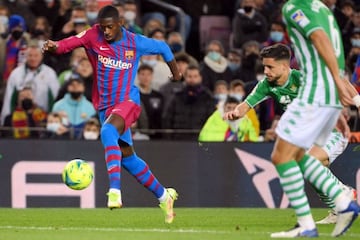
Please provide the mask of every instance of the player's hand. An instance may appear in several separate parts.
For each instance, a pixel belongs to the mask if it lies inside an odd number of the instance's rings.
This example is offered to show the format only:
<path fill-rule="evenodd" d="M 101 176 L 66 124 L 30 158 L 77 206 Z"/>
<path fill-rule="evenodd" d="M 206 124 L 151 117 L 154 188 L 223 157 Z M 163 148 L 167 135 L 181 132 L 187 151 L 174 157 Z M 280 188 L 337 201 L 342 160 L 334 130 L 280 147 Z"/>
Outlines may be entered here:
<path fill-rule="evenodd" d="M 56 50 L 58 46 L 57 42 L 56 41 L 48 40 L 43 44 L 42 50 L 43 52 L 48 51 L 52 52 L 56 51 Z"/>
<path fill-rule="evenodd" d="M 341 79 L 339 78 L 335 80 L 335 82 L 337 86 L 338 91 L 340 100 L 343 106 L 347 107 L 348 106 L 353 105 L 353 100 L 350 93 L 349 92 L 345 85 L 344 81 L 348 81 L 345 79 Z"/>
<path fill-rule="evenodd" d="M 224 113 L 223 119 L 226 120 L 236 120 L 240 118 L 241 117 L 240 113 L 238 109 L 235 109 L 235 110 Z"/>

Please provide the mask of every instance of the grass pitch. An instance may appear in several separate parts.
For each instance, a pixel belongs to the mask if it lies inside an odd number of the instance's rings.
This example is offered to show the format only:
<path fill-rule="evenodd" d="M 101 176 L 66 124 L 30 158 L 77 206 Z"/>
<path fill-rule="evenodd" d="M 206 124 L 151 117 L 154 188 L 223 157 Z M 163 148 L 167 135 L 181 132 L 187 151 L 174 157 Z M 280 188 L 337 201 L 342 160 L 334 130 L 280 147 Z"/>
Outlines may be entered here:
<path fill-rule="evenodd" d="M 176 208 L 177 217 L 171 225 L 165 223 L 160 208 L 127 208 L 111 211 L 107 209 L 77 209 L 65 208 L 47 209 L 43 208 L 21 209 L 2 209 L 0 211 L 0 239 L 13 240 L 11 239 L 32 240 L 46 239 L 53 240 L 88 240 L 92 239 L 109 240 L 134 239 L 138 240 L 181 239 L 204 239 L 208 240 L 217 239 L 225 240 L 230 239 L 248 239 L 252 240 L 263 239 L 270 239 L 270 233 L 285 230 L 292 227 L 296 222 L 294 212 L 290 209 L 283 210 L 275 209 L 212 208 Z M 357 220 L 349 231 L 341 239 L 360 239 L 360 220 Z M 318 229 L 320 234 L 320 239 L 329 239 L 334 225 L 319 225 Z M 327 215 L 327 209 L 313 209 L 314 218 L 319 219 Z"/>

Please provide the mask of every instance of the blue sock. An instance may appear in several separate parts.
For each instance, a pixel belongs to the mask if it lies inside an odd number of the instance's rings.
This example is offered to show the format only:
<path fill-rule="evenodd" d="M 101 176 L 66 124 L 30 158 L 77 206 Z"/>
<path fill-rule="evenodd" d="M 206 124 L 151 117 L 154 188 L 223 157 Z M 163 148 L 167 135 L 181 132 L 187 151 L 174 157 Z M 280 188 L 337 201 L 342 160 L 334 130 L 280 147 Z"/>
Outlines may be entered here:
<path fill-rule="evenodd" d="M 131 174 L 145 187 L 152 192 L 153 192 L 156 197 L 159 198 L 163 195 L 165 190 L 164 188 L 154 176 L 150 170 L 148 165 L 140 158 L 134 153 L 134 154 L 128 157 L 124 157 L 122 160 L 122 166 Z"/>
<path fill-rule="evenodd" d="M 109 123 L 105 123 L 101 129 L 101 141 L 104 147 L 105 151 L 105 157 L 108 175 L 110 184 L 110 188 L 119 189 L 120 191 L 121 181 L 121 159 L 122 155 L 121 150 L 118 144 L 119 134 L 117 130 L 113 125 Z"/>

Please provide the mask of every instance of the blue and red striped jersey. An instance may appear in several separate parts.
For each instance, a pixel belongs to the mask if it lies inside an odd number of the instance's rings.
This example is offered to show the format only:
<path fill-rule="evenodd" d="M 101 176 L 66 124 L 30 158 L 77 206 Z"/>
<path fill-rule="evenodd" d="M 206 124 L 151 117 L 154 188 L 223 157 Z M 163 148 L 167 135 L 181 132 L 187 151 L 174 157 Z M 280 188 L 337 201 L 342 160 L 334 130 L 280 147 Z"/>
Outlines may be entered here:
<path fill-rule="evenodd" d="M 134 85 L 134 81 L 137 71 L 141 55 L 152 55 L 161 54 L 165 61 L 168 62 L 175 59 L 168 45 L 163 41 L 148 38 L 142 35 L 134 34 L 122 28 L 122 39 L 112 42 L 107 42 L 98 24 L 91 28 L 77 35 L 62 40 L 58 42 L 58 46 L 56 53 L 60 54 L 69 52 L 78 47 L 84 47 L 94 70 L 94 82 L 92 92 L 92 101 L 95 109 L 102 110 L 108 108 L 124 101 L 130 100 L 140 105 L 140 96 L 138 88 Z"/>

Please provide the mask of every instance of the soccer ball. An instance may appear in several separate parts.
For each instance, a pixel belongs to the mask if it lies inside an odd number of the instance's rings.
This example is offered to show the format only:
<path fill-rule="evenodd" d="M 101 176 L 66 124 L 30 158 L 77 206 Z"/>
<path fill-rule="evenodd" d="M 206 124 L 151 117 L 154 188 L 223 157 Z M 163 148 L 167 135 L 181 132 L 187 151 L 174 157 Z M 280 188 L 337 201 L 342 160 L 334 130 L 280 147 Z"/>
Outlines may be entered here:
<path fill-rule="evenodd" d="M 62 179 L 65 184 L 70 188 L 74 190 L 80 190 L 84 189 L 90 185 L 93 179 L 94 174 L 92 169 L 90 165 L 85 161 L 81 159 L 73 159 L 67 163 L 62 173 Z"/>

